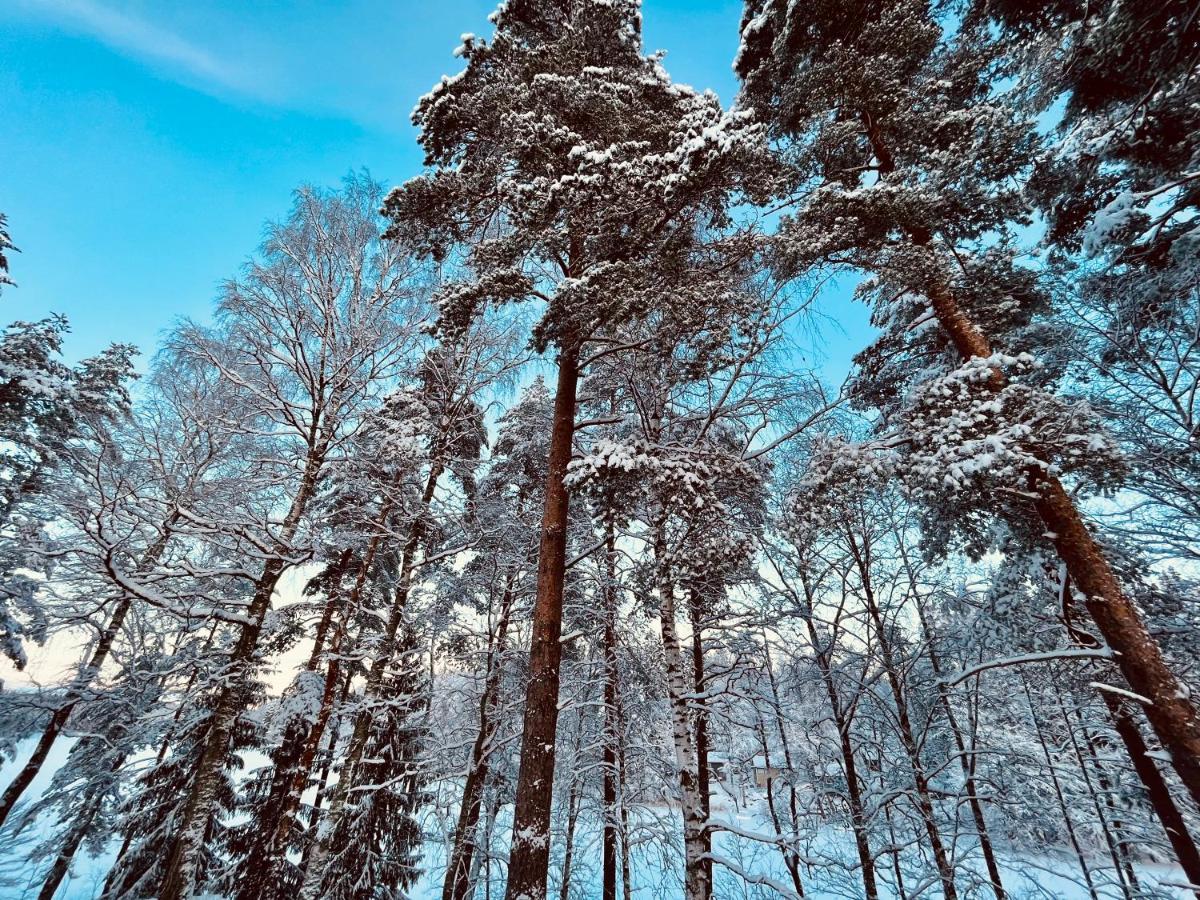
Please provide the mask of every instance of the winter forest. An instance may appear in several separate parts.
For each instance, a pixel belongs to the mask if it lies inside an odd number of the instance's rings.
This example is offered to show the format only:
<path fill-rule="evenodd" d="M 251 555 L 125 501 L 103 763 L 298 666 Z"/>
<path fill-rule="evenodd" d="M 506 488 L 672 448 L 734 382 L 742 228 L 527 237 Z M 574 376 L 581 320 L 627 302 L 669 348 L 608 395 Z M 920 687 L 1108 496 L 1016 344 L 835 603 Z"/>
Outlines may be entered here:
<path fill-rule="evenodd" d="M 463 34 L 454 73 L 414 102 L 424 170 L 396 186 L 355 171 L 336 187 L 300 187 L 218 292 L 209 317 L 179 320 L 156 348 L 122 344 L 75 363 L 64 317 L 12 322 L 0 337 L 0 643 L 14 671 L 41 645 L 67 648 L 68 677 L 0 690 L 0 897 L 303 900 L 765 900 L 769 898 L 1187 900 L 1200 892 L 1200 3 L 1180 0 L 746 0 L 729 102 L 672 81 L 667 58 L 644 47 L 639 0 L 503 0 L 481 36 Z M 853 307 L 868 310 L 870 332 L 838 379 L 810 353 Z M 0 302 L 20 291 L 21 222 L 0 217 Z"/>

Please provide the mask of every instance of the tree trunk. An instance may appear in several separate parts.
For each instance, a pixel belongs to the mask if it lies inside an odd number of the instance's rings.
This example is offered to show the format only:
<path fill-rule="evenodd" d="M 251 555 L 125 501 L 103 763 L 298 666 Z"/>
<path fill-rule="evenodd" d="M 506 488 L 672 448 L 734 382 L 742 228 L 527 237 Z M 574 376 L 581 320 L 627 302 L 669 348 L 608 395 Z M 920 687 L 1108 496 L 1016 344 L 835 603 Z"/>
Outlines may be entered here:
<path fill-rule="evenodd" d="M 604 603 L 604 625 L 602 641 L 605 680 L 604 685 L 604 707 L 602 777 L 603 826 L 602 843 L 602 900 L 617 900 L 617 875 L 619 832 L 619 813 L 617 805 L 618 753 L 617 747 L 621 725 L 616 717 L 619 688 L 619 674 L 616 643 L 616 618 L 617 614 L 615 540 L 611 523 L 606 523 L 603 593 Z"/>
<path fill-rule="evenodd" d="M 242 878 L 236 895 L 239 900 L 255 900 L 278 896 L 282 881 L 280 869 L 286 861 L 287 846 L 309 775 L 332 711 L 341 679 L 341 651 L 349 621 L 354 615 L 382 537 L 377 532 L 370 540 L 359 565 L 351 591 L 342 605 L 337 580 L 333 583 L 305 670 L 315 672 L 321 660 L 336 607 L 343 607 L 332 639 L 320 706 L 312 724 L 297 720 L 288 723 L 281 744 L 275 753 L 271 788 L 259 813 L 256 839 L 239 867 Z M 336 579 L 346 572 L 350 561 L 347 550 L 340 558 Z M 382 527 L 392 507 L 386 502 L 375 526 Z"/>
<path fill-rule="evenodd" d="M 1200 886 L 1200 853 L 1183 816 L 1172 796 L 1169 787 L 1151 756 L 1139 728 L 1120 700 L 1104 690 L 1101 695 L 1110 714 L 1116 731 L 1131 758 L 1134 769 L 1146 790 L 1149 802 L 1163 828 L 1189 883 Z M 1195 893 L 1200 900 L 1200 888 Z"/>
<path fill-rule="evenodd" d="M 697 756 L 688 701 L 690 679 L 685 675 L 683 656 L 676 630 L 674 588 L 668 569 L 664 522 L 660 519 L 656 527 L 654 546 L 660 604 L 661 631 L 664 650 L 668 696 L 672 715 L 673 737 L 681 796 L 685 858 L 684 897 L 688 900 L 706 900 L 711 894 L 706 855 L 705 834 L 707 826 L 700 790 Z"/>
<path fill-rule="evenodd" d="M 1130 758 L 1134 770 L 1146 791 L 1147 797 L 1176 855 L 1177 860 L 1191 884 L 1200 885 L 1200 852 L 1162 774 L 1151 757 L 1138 725 L 1128 710 L 1126 703 L 1108 691 L 1100 690 L 1099 694 L 1109 713 L 1115 730 Z M 1068 572 L 1062 575 L 1060 598 L 1064 623 L 1071 638 L 1079 645 L 1094 648 L 1100 646 L 1100 642 L 1092 635 L 1074 623 L 1073 593 Z M 1200 889 L 1195 893 L 1200 900 Z"/>
<path fill-rule="evenodd" d="M 711 785 L 710 781 L 708 720 L 706 702 L 703 698 L 705 690 L 705 675 L 702 614 L 695 597 L 688 604 L 690 624 L 692 630 L 691 643 L 693 671 L 694 714 L 695 742 L 697 763 L 698 787 L 703 820 L 707 822 L 711 816 Z M 704 900 L 710 900 L 713 888 L 712 833 L 706 826 L 702 833 L 706 874 L 704 885 L 707 891 Z"/>
<path fill-rule="evenodd" d="M 421 501 L 420 512 L 411 527 L 402 553 L 397 582 L 388 619 L 381 644 L 382 650 L 372 661 L 361 698 L 362 707 L 356 718 L 353 732 L 332 798 L 328 815 L 329 820 L 312 852 L 300 894 L 301 898 L 314 898 L 318 896 L 331 840 L 344 809 L 349 791 L 354 784 L 356 770 L 365 751 L 374 714 L 367 702 L 378 697 L 391 661 L 396 637 L 409 599 L 416 559 L 427 525 L 424 513 L 431 502 L 444 467 L 440 461 L 435 461 L 428 474 Z M 319 740 L 318 733 L 314 742 L 310 734 L 309 747 L 314 748 Z"/>
<path fill-rule="evenodd" d="M 1200 717 L 1187 689 L 1167 663 L 1132 599 L 1128 596 L 1073 501 L 1056 476 L 1042 472 L 1030 473 L 1031 487 L 1039 494 L 1033 505 L 1050 534 L 1058 555 L 1083 593 L 1086 606 L 1107 645 L 1117 653 L 1115 661 L 1133 691 L 1149 699 L 1147 719 L 1196 805 L 1200 806 Z M 927 287 L 927 295 L 936 318 L 963 360 L 992 356 L 991 342 L 962 308 L 946 277 L 937 277 Z M 895 172 L 894 159 L 867 115 L 863 124 L 876 156 L 881 179 Z M 909 228 L 907 234 L 914 244 L 935 252 L 932 233 L 927 229 Z M 997 391 L 1005 385 L 1003 374 L 994 369 L 989 384 Z"/>
<path fill-rule="evenodd" d="M 507 631 L 513 594 L 514 575 L 508 573 L 492 650 L 489 657 L 484 689 L 480 702 L 480 726 L 472 750 L 470 766 L 464 788 L 455 835 L 455 841 L 446 868 L 442 893 L 443 900 L 466 900 L 472 887 L 471 876 L 475 869 L 475 862 L 478 826 L 484 791 L 490 772 L 489 752 L 498 726 L 497 711 L 503 668 L 503 655 L 507 646 Z"/>
<path fill-rule="evenodd" d="M 851 817 L 851 826 L 859 862 L 866 900 L 878 900 L 879 894 L 874 859 L 872 854 L 851 731 L 852 716 L 843 705 L 834 675 L 831 662 L 832 646 L 823 650 L 812 613 L 813 591 L 808 583 L 803 583 L 805 597 L 799 602 L 801 618 L 804 622 L 830 706 L 832 716 L 839 735 L 839 743 L 847 787 L 847 802 Z"/>
<path fill-rule="evenodd" d="M 1069 806 L 1064 795 L 1042 726 L 1034 705 L 1028 684 L 1023 673 L 1018 670 L 1037 738 L 1052 782 L 1068 837 L 1074 851 L 1090 896 L 1094 900 L 1099 900 L 1098 895 L 1069 811 Z"/>
<path fill-rule="evenodd" d="M 579 788 L 580 780 L 576 772 L 571 779 L 567 805 L 567 820 L 564 838 L 564 855 L 559 894 L 559 900 L 569 900 L 574 852 L 574 838 L 578 816 L 579 794 Z M 582 721 L 579 730 L 582 732 Z M 578 740 L 576 749 L 578 753 Z"/>
<path fill-rule="evenodd" d="M 964 785 L 993 894 L 997 900 L 1006 900 L 999 867 L 992 843 L 974 775 L 974 767 L 968 753 L 966 742 L 949 698 L 949 693 L 941 681 L 943 671 L 923 605 L 918 597 L 916 605 L 929 660 L 934 675 L 938 680 L 939 701 L 952 733 L 964 778 Z M 910 581 L 915 591 L 916 582 L 910 570 Z"/>
<path fill-rule="evenodd" d="M 1125 900 L 1133 900 L 1129 885 L 1126 881 L 1120 853 L 1109 822 L 1095 788 L 1092 776 L 1076 735 L 1061 694 L 1057 694 L 1056 703 L 1067 739 L 1071 747 L 1090 800 L 1112 864 L 1115 879 Z"/>
<path fill-rule="evenodd" d="M 65 695 L 62 703 L 50 717 L 31 756 L 0 797 L 0 827 L 5 822 L 22 795 L 39 773 L 54 744 L 61 735 L 72 713 L 95 680 L 106 662 L 131 606 L 133 597 L 123 592 L 87 663 L 73 680 Z M 167 546 L 171 528 L 179 518 L 176 513 L 165 521 L 163 534 L 147 549 L 137 567 L 137 572 L 143 572 L 156 564 Z"/>
<path fill-rule="evenodd" d="M 550 820 L 554 776 L 561 652 L 561 626 L 569 500 L 564 480 L 572 449 L 578 379 L 578 347 L 572 345 L 560 352 L 538 563 L 537 595 L 533 611 L 529 683 L 526 695 L 521 753 L 514 814 L 506 900 L 542 900 L 546 894 L 549 854 Z"/>
<path fill-rule="evenodd" d="M 763 635 L 764 661 L 772 698 L 772 708 L 784 758 L 785 769 L 789 774 L 788 784 L 789 794 L 789 834 L 795 835 L 797 823 L 799 818 L 794 774 L 795 768 L 783 715 L 777 680 L 774 673 L 768 638 L 764 628 Z M 800 858 L 793 850 L 780 848 L 793 883 L 793 887 L 798 896 L 804 897 L 803 883 L 800 873 Z M 768 746 L 764 728 L 763 744 L 764 760 L 769 772 L 770 766 Z M 775 822 L 777 836 L 783 837 L 778 817 L 775 813 L 772 802 L 772 816 Z M 771 800 L 772 780 L 768 779 L 768 800 Z"/>
<path fill-rule="evenodd" d="M 258 641 L 276 586 L 287 565 L 284 556 L 315 489 L 322 462 L 322 453 L 310 446 L 303 476 L 275 545 L 275 556 L 266 562 L 246 614 L 248 621 L 243 627 L 232 652 L 210 719 L 210 723 L 188 796 L 184 802 L 165 866 L 159 900 L 185 900 L 194 888 L 196 862 L 219 791 L 219 785 L 234 727 L 247 702 L 246 690 L 254 670 Z"/>
<path fill-rule="evenodd" d="M 860 546 L 852 531 L 848 528 L 845 534 L 859 574 L 868 613 L 875 631 L 882 659 L 885 676 L 891 689 L 896 707 L 899 735 L 905 750 L 917 797 L 917 806 L 924 825 L 941 883 L 945 900 L 957 900 L 954 870 L 943 843 L 936 818 L 927 776 L 920 758 L 920 749 L 913 729 L 902 677 L 892 651 L 891 644 L 873 591 L 868 550 Z"/>

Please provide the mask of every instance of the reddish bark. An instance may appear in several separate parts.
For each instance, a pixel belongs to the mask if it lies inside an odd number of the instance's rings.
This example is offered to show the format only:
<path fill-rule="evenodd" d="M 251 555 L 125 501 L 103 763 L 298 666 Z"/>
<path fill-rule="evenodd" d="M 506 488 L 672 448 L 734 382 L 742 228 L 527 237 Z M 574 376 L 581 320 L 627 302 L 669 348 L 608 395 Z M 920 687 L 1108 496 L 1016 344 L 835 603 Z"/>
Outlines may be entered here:
<path fill-rule="evenodd" d="M 558 714 L 561 650 L 561 627 L 569 499 L 564 480 L 572 449 L 578 379 L 578 347 L 570 347 L 560 353 L 539 553 L 536 601 L 534 605 L 530 657 L 530 679 L 527 691 L 506 900 L 541 900 L 545 897 L 548 871 L 550 823 Z"/>

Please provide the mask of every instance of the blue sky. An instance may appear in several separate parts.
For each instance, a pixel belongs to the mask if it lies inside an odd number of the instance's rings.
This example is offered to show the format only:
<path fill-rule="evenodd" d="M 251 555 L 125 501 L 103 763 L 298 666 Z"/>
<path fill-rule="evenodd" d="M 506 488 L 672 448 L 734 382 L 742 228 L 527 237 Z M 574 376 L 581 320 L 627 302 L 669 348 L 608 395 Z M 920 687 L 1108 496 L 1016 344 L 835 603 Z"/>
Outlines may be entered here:
<path fill-rule="evenodd" d="M 160 333 L 179 316 L 207 316 L 218 282 L 233 273 L 258 242 L 264 221 L 284 214 L 293 188 L 301 183 L 334 184 L 349 170 L 363 166 L 389 185 L 417 172 L 422 158 L 408 116 L 417 98 L 460 63 L 451 56 L 463 32 L 488 33 L 493 0 L 289 0 L 8 0 L 0 40 L 0 93 L 4 136 L 0 143 L 0 204 L 20 252 L 11 259 L 17 285 L 2 297 L 4 320 L 64 312 L 74 325 L 68 356 L 88 356 L 112 340 L 127 340 L 151 353 Z M 728 103 L 737 88 L 730 67 L 737 43 L 740 0 L 643 0 L 646 47 L 668 50 L 667 66 L 676 80 L 713 89 Z"/>

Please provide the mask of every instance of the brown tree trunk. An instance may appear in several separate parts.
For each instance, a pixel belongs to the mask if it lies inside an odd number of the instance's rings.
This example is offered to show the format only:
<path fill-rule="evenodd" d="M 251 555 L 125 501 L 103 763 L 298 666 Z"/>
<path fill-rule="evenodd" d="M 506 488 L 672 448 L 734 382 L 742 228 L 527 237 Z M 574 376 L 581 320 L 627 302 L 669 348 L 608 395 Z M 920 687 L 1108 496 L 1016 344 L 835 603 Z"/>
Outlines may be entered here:
<path fill-rule="evenodd" d="M 1145 712 L 1157 737 L 1170 756 L 1172 764 L 1196 804 L 1200 806 L 1200 717 L 1187 689 L 1167 663 L 1132 599 L 1128 596 L 1067 491 L 1055 475 L 1038 472 L 1030 474 L 1031 487 L 1039 494 L 1033 505 L 1050 534 L 1058 555 L 1083 593 L 1086 606 L 1107 645 L 1118 654 L 1115 661 L 1133 691 L 1149 699 Z M 938 276 L 926 289 L 936 319 L 964 360 L 991 357 L 991 343 L 960 304 L 946 278 Z M 864 126 L 876 156 L 881 179 L 895 172 L 894 159 L 868 117 L 864 115 Z M 928 229 L 910 228 L 907 235 L 915 245 L 934 251 L 933 236 Z M 989 383 L 995 391 L 1004 388 L 1004 376 L 994 369 Z"/>
<path fill-rule="evenodd" d="M 550 820 L 553 788 L 561 653 L 561 628 L 569 500 L 564 480 L 572 449 L 578 379 L 578 347 L 571 346 L 560 352 L 539 552 L 537 594 L 533 612 L 529 684 L 527 690 L 506 895 L 507 900 L 542 900 L 546 894 L 549 857 Z"/>
<path fill-rule="evenodd" d="M 489 657 L 484 689 L 480 702 L 480 725 L 472 750 L 470 766 L 464 788 L 455 834 L 455 840 L 445 873 L 442 892 L 443 900 L 466 900 L 472 887 L 471 877 L 475 864 L 478 825 L 484 792 L 490 772 L 489 753 L 499 723 L 496 717 L 503 670 L 503 656 L 507 646 L 507 631 L 513 594 L 514 575 L 510 573 L 507 578 L 492 650 Z"/>
<path fill-rule="evenodd" d="M 1138 725 L 1128 709 L 1126 703 L 1108 691 L 1102 689 L 1099 693 L 1111 718 L 1115 730 L 1128 754 L 1134 769 L 1146 791 L 1147 797 L 1176 855 L 1177 860 L 1191 884 L 1200 885 L 1200 852 L 1162 774 L 1151 757 Z M 1061 601 L 1064 623 L 1072 640 L 1082 646 L 1093 648 L 1101 646 L 1099 640 L 1076 624 L 1074 618 L 1074 595 L 1069 574 L 1064 574 L 1061 583 Z M 1195 893 L 1200 900 L 1200 889 Z"/>
<path fill-rule="evenodd" d="M 1114 728 L 1130 756 L 1134 769 L 1146 790 L 1149 802 L 1162 826 L 1189 883 L 1200 886 L 1200 853 L 1183 816 L 1172 796 L 1169 787 L 1151 756 L 1138 726 L 1121 701 L 1105 691 L 1100 691 L 1113 722 Z M 1196 897 L 1200 900 L 1200 890 L 1196 890 Z"/>

